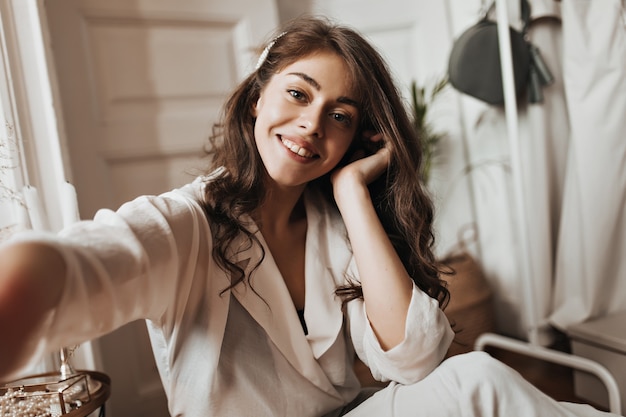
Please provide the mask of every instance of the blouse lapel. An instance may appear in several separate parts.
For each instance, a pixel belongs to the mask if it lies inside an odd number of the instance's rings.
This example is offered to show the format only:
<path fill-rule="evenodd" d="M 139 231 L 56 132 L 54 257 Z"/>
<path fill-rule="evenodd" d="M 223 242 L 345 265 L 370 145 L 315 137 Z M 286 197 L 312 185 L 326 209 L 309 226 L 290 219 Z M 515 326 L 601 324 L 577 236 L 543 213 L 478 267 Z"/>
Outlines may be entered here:
<path fill-rule="evenodd" d="M 345 228 L 337 216 L 332 216 L 327 205 L 319 206 L 310 199 L 306 197 L 308 227 L 307 231 L 305 319 L 309 330 L 308 340 L 315 357 L 320 358 L 331 346 L 339 336 L 343 323 L 342 303 L 340 298 L 335 295 L 336 287 L 345 281 L 345 275 L 352 253 L 348 250 Z"/>
<path fill-rule="evenodd" d="M 304 376 L 324 391 L 335 397 L 340 398 L 338 393 L 315 358 L 304 334 L 296 311 L 286 286 L 270 252 L 263 238 L 259 232 L 258 237 L 265 250 L 265 257 L 260 265 L 252 274 L 251 285 L 238 285 L 231 290 L 240 303 L 264 329 L 272 341 L 290 363 Z M 246 275 L 250 272 L 262 254 L 257 245 L 237 254 L 237 261 L 247 262 Z M 305 256 L 309 257 L 309 248 Z M 309 272 L 307 268 L 307 277 Z"/>

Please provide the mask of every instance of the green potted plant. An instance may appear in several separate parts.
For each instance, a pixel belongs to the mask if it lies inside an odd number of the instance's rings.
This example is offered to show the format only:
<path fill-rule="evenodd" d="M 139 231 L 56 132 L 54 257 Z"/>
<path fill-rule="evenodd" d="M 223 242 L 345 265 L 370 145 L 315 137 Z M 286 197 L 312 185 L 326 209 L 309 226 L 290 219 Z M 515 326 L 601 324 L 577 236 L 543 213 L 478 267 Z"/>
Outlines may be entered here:
<path fill-rule="evenodd" d="M 430 106 L 439 94 L 444 90 L 448 83 L 447 77 L 438 80 L 428 94 L 424 86 L 418 86 L 414 80 L 411 85 L 411 90 L 413 121 L 413 125 L 421 142 L 423 154 L 423 158 L 420 175 L 423 182 L 427 185 L 430 178 L 431 171 L 434 160 L 437 154 L 437 148 L 440 141 L 444 134 L 440 132 L 435 131 L 428 119 L 428 113 Z"/>

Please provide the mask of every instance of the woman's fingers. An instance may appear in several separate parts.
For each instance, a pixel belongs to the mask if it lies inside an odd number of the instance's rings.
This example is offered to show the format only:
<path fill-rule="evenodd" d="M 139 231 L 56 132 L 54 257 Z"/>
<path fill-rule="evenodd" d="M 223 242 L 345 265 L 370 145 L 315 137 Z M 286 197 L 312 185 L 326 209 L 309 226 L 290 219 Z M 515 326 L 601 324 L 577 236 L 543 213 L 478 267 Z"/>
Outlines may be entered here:
<path fill-rule="evenodd" d="M 390 160 L 390 151 L 384 146 L 373 154 L 366 157 L 362 151 L 360 156 L 355 153 L 353 160 L 345 166 L 340 168 L 333 173 L 331 179 L 334 183 L 342 178 L 360 179 L 359 181 L 366 185 L 372 182 L 382 174 L 388 167 Z"/>
<path fill-rule="evenodd" d="M 366 168 L 366 177 L 367 183 L 370 183 L 380 176 L 388 168 L 390 161 L 390 150 L 383 146 L 374 154 L 369 157 L 363 159 L 368 164 Z"/>
<path fill-rule="evenodd" d="M 378 142 L 383 139 L 383 134 L 371 130 L 367 130 L 363 132 L 363 138 L 372 142 Z"/>

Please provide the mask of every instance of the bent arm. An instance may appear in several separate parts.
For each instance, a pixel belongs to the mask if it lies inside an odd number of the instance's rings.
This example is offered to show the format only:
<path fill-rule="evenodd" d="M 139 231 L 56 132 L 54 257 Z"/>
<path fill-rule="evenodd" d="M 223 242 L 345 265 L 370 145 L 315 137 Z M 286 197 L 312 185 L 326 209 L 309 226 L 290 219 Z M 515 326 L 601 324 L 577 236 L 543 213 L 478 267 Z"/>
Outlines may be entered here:
<path fill-rule="evenodd" d="M 348 303 L 348 310 L 350 333 L 357 355 L 369 368 L 374 378 L 379 381 L 394 381 L 407 385 L 420 381 L 436 368 L 442 361 L 454 336 L 454 334 L 444 313 L 440 308 L 438 302 L 413 285 L 412 298 L 408 310 L 404 340 L 393 348 L 383 351 L 367 317 L 367 309 L 362 300 L 353 300 Z"/>
<path fill-rule="evenodd" d="M 47 317 L 52 314 L 62 294 L 66 272 L 66 266 L 60 254 L 50 246 L 38 243 L 17 243 L 0 249 L 0 334 L 2 338 L 0 345 L 0 380 L 3 380 L 26 365 L 36 349 L 36 338 L 32 337 L 46 321 Z"/>
<path fill-rule="evenodd" d="M 373 205 L 367 185 L 385 171 L 389 162 L 389 151 L 383 148 L 375 154 L 354 162 L 334 173 L 332 180 L 335 199 L 347 229 L 362 286 L 364 301 L 371 326 L 383 349 L 388 350 L 400 344 L 405 338 L 406 319 L 412 293 L 412 281 L 382 225 Z"/>
<path fill-rule="evenodd" d="M 140 197 L 122 206 L 118 211 L 100 210 L 92 221 L 77 222 L 57 234 L 28 232 L 17 236 L 0 251 L 0 380 L 8 379 L 31 362 L 40 359 L 42 355 L 64 346 L 70 346 L 101 336 L 135 319 L 149 319 L 159 324 L 176 322 L 177 313 L 182 315 L 194 289 L 193 283 L 200 282 L 196 266 L 201 254 L 210 253 L 210 230 L 202 209 L 194 200 L 196 185 L 181 190 L 167 193 L 157 197 Z"/>
<path fill-rule="evenodd" d="M 341 198 L 346 201 L 341 206 L 342 213 L 347 213 L 343 217 L 348 232 L 361 282 L 364 301 L 371 326 L 383 349 L 388 350 L 399 344 L 404 340 L 407 314 L 412 295 L 412 281 L 386 233 L 373 207 L 369 193 L 366 187 L 351 187 Z"/>

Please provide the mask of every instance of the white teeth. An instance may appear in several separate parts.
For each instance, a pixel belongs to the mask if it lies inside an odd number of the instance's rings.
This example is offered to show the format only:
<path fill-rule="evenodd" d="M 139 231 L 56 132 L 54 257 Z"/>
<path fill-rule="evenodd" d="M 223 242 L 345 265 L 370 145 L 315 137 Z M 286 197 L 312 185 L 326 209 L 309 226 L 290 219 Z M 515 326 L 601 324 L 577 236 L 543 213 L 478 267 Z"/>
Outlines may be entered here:
<path fill-rule="evenodd" d="M 283 144 L 290 150 L 294 153 L 300 156 L 308 158 L 312 158 L 315 154 L 303 148 L 298 146 L 298 145 L 291 141 L 286 139 L 281 139 Z"/>

